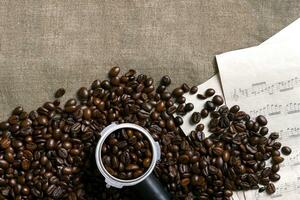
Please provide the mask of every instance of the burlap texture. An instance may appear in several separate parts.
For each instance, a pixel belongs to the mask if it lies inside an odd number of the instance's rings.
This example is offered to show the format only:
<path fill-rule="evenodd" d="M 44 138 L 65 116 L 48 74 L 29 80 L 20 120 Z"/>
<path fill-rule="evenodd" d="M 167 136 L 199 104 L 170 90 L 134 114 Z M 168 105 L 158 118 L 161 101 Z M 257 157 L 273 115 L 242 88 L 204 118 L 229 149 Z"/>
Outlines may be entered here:
<path fill-rule="evenodd" d="M 16 105 L 23 105 L 27 111 L 36 108 L 44 102 L 53 99 L 53 94 L 57 88 L 62 87 L 68 89 L 65 99 L 75 94 L 77 88 L 81 86 L 88 86 L 95 78 L 105 79 L 109 68 L 113 65 L 119 65 L 123 72 L 131 67 L 158 80 L 164 74 L 169 74 L 176 86 L 184 81 L 191 85 L 202 83 L 216 72 L 214 55 L 227 51 L 256 45 L 262 42 L 299 17 L 300 9 L 300 4 L 298 0 L 287 1 L 269 0 L 172 0 L 129 0 L 111 1 L 89 0 L 65 1 L 0 0 L 0 119 L 4 119 Z"/>

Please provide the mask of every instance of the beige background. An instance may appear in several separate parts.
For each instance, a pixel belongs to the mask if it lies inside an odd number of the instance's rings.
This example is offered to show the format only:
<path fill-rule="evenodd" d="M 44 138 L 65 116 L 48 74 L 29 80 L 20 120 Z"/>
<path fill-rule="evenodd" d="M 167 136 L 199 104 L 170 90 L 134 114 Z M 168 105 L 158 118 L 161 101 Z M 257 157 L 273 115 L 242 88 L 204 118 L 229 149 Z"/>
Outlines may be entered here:
<path fill-rule="evenodd" d="M 103 80 L 109 67 L 116 64 L 122 67 L 124 71 L 129 68 L 133 68 L 141 72 L 159 79 L 163 74 L 169 74 L 176 86 L 184 81 L 190 84 L 201 84 L 216 72 L 214 55 L 231 50 L 248 47 L 259 44 L 289 24 L 300 16 L 300 2 L 296 0 L 289 1 L 269 0 L 175 0 L 137 0 L 103 1 L 82 0 L 72 1 L 68 0 L 60 1 L 0 0 L 0 119 L 4 119 L 16 105 L 23 105 L 28 111 L 48 100 L 53 100 L 53 94 L 58 87 L 65 87 L 67 91 L 67 97 L 73 95 L 80 86 L 87 86 L 96 78 Z"/>

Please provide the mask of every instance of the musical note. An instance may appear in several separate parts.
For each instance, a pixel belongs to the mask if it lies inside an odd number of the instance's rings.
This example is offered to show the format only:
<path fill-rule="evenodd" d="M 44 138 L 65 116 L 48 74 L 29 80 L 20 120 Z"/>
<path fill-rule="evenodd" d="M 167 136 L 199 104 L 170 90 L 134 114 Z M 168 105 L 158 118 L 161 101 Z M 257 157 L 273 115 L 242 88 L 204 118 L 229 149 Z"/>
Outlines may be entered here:
<path fill-rule="evenodd" d="M 284 81 L 274 82 L 276 83 L 267 84 L 267 82 L 263 81 L 264 82 L 253 83 L 250 88 L 234 88 L 231 97 L 236 101 L 241 98 L 246 98 L 252 96 L 256 96 L 264 94 L 267 94 L 272 95 L 279 92 L 284 92 L 292 90 L 296 88 L 300 87 L 300 81 L 298 77 L 295 77 Z"/>
<path fill-rule="evenodd" d="M 284 105 L 278 104 L 268 104 L 265 106 L 254 110 L 250 110 L 250 114 L 253 118 L 254 117 L 258 115 L 273 116 L 283 115 L 288 114 L 288 115 L 300 113 L 300 103 L 289 103 Z"/>

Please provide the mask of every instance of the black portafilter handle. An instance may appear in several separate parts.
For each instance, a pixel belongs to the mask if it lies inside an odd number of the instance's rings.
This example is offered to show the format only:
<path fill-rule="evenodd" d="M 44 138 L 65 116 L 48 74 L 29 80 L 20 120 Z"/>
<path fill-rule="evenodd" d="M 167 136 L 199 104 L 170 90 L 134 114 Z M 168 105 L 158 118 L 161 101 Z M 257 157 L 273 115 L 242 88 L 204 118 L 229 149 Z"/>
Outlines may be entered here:
<path fill-rule="evenodd" d="M 133 186 L 133 188 L 137 193 L 141 199 L 146 200 L 170 200 L 170 194 L 166 191 L 162 185 L 152 173 L 146 178 L 146 179 L 136 185 Z"/>

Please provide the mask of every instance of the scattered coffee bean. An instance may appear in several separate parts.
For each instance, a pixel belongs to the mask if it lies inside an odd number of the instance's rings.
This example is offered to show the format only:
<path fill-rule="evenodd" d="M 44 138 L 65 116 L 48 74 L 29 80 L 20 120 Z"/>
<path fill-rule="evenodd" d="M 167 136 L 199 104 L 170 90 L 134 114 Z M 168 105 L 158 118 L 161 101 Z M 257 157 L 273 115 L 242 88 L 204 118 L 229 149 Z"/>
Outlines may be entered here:
<path fill-rule="evenodd" d="M 65 93 L 66 92 L 64 88 L 60 88 L 55 92 L 55 96 L 54 94 L 55 98 L 61 98 Z"/>
<path fill-rule="evenodd" d="M 191 117 L 191 122 L 194 124 L 196 124 L 200 122 L 201 118 L 201 114 L 198 112 L 194 112 Z"/>
<path fill-rule="evenodd" d="M 207 98 L 202 94 L 197 94 L 197 98 L 201 100 L 203 100 Z"/>
<path fill-rule="evenodd" d="M 285 155 L 290 155 L 292 151 L 290 147 L 285 146 L 281 148 L 281 152 Z"/>
<path fill-rule="evenodd" d="M 120 68 L 116 66 L 116 67 L 111 68 L 110 72 L 109 70 L 109 75 L 110 77 L 114 77 L 118 76 L 119 72 L 120 72 Z"/>
<path fill-rule="evenodd" d="M 219 95 L 215 95 L 212 100 L 213 103 L 218 106 L 222 105 L 224 102 L 223 98 Z"/>
<path fill-rule="evenodd" d="M 205 97 L 210 97 L 214 95 L 215 94 L 215 90 L 211 88 L 210 88 L 206 90 L 205 93 Z"/>
<path fill-rule="evenodd" d="M 184 106 L 186 107 L 184 108 L 186 112 L 189 112 L 193 110 L 194 109 L 194 105 L 192 103 L 188 103 Z"/>
<path fill-rule="evenodd" d="M 192 86 L 190 90 L 190 94 L 196 94 L 198 90 L 198 87 L 196 86 Z"/>
<path fill-rule="evenodd" d="M 269 194 L 271 194 L 275 193 L 276 190 L 274 184 L 273 183 L 269 183 L 266 188 L 266 192 Z"/>
<path fill-rule="evenodd" d="M 171 84 L 171 79 L 168 75 L 164 75 L 166 76 L 163 76 L 161 80 L 161 84 L 167 86 Z"/>

